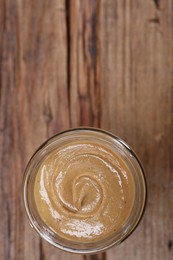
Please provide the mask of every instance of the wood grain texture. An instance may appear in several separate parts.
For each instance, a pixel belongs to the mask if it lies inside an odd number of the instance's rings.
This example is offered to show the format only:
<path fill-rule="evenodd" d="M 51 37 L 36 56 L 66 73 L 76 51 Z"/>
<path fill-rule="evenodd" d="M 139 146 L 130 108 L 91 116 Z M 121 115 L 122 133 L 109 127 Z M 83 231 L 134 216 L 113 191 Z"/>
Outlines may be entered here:
<path fill-rule="evenodd" d="M 173 1 L 169 0 L 94 0 L 0 0 L 0 177 L 0 259 L 5 260 L 19 259 L 48 260 L 62 259 L 93 260 L 120 260 L 124 259 L 135 260 L 173 260 L 173 140 L 172 136 L 173 130 Z M 47 244 L 29 226 L 24 210 L 21 191 L 23 172 L 30 157 L 36 148 L 47 138 L 60 131 L 76 126 L 93 126 L 102 128 L 110 131 L 127 141 L 134 149 L 141 159 L 147 171 L 148 193 L 148 201 L 145 216 L 136 231 L 124 242 L 119 247 L 114 247 L 102 254 L 91 256 L 78 256 L 60 251 Z"/>

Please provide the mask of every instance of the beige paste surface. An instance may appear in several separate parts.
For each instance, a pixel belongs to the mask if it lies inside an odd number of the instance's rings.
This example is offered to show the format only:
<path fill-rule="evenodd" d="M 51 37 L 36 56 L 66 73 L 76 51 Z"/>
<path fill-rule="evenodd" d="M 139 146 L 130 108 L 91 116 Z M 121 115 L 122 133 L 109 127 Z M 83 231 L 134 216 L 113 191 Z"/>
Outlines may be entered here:
<path fill-rule="evenodd" d="M 131 174 L 119 156 L 114 152 L 97 143 L 91 142 L 74 142 L 57 149 L 51 152 L 40 166 L 35 182 L 34 191 L 35 202 L 40 215 L 46 224 L 55 232 L 62 237 L 72 241 L 89 242 L 102 239 L 112 234 L 123 224 L 128 217 L 132 208 L 134 201 L 134 183 Z"/>

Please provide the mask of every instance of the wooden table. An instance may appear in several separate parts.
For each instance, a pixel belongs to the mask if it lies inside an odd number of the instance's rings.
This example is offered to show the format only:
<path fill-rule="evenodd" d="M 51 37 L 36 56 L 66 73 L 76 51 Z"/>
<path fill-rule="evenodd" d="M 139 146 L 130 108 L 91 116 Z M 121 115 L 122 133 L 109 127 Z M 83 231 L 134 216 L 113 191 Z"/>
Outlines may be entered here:
<path fill-rule="evenodd" d="M 1 89 L 0 118 L 0 260 L 53 260 L 57 259 L 70 260 L 106 260 L 164 260 L 173 259 L 173 1 L 169 0 L 58 0 L 0 0 L 0 85 Z M 140 225 L 127 241 L 118 247 L 114 247 L 105 253 L 95 256 L 79 256 L 62 252 L 45 243 L 28 224 L 22 200 L 22 178 L 26 164 L 36 148 L 47 138 L 60 131 L 76 126 L 95 126 L 108 130 L 121 137 L 131 145 L 140 157 L 147 171 L 148 193 L 148 202 L 145 215 Z"/>

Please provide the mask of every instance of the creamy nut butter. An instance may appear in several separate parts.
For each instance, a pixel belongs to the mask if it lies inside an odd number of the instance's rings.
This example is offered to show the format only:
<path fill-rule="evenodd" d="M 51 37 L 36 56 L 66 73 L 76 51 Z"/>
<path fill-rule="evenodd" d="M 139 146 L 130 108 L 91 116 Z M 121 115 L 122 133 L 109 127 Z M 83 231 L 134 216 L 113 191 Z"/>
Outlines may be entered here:
<path fill-rule="evenodd" d="M 59 236 L 68 240 L 78 242 L 88 242 L 101 240 L 111 235 L 123 225 L 129 216 L 133 207 L 135 195 L 135 187 L 133 178 L 129 169 L 116 152 L 103 145 L 98 142 L 80 141 L 71 141 L 69 143 L 53 149 L 43 160 L 38 169 L 34 184 L 34 197 L 37 210 L 40 216 L 47 226 Z"/>

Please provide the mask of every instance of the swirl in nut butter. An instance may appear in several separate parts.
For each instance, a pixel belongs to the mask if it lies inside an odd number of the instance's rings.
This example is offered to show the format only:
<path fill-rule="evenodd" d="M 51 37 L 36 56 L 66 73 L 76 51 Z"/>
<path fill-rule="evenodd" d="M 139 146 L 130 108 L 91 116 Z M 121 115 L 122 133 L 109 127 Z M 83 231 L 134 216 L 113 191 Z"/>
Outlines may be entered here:
<path fill-rule="evenodd" d="M 80 242 L 89 242 L 103 239 L 113 234 L 119 228 L 120 228 L 127 219 L 133 207 L 135 192 L 133 179 L 129 170 L 125 164 L 115 152 L 97 143 L 91 142 L 79 142 L 75 141 L 56 149 L 51 152 L 44 160 L 40 166 L 36 177 L 34 190 L 35 202 L 39 213 L 44 222 L 59 236 L 72 241 Z"/>

